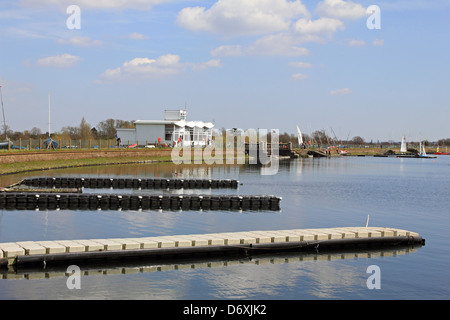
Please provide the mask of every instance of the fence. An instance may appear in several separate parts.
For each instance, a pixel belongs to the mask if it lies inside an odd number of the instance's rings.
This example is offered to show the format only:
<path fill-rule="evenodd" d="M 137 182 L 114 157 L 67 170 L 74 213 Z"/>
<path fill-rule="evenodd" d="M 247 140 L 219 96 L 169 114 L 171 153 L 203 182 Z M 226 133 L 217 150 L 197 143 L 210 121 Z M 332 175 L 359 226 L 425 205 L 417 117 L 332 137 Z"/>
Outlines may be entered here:
<path fill-rule="evenodd" d="M 88 140 L 74 139 L 57 139 L 53 140 L 53 144 L 49 145 L 47 141 L 49 139 L 31 139 L 21 139 L 15 140 L 9 139 L 3 142 L 0 142 L 0 149 L 15 150 L 13 151 L 22 150 L 29 150 L 62 149 L 103 149 L 118 148 L 116 139 L 92 139 Z M 144 141 L 131 146 L 136 148 L 142 148 L 148 146 L 160 146 L 155 142 Z M 127 145 L 127 141 L 122 141 L 120 147 L 126 147 L 130 146 L 129 142 Z M 159 145 L 162 147 L 165 145 Z"/>

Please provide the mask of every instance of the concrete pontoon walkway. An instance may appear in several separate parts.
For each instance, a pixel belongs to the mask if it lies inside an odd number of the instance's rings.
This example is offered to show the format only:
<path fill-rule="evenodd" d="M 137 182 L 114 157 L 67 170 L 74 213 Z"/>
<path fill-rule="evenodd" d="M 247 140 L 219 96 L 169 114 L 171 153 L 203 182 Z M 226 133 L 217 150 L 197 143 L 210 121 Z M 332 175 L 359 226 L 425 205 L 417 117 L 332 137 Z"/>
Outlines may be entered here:
<path fill-rule="evenodd" d="M 250 252 L 261 250 L 273 250 L 277 251 L 292 250 L 300 250 L 308 248 L 329 248 L 352 245 L 356 246 L 367 245 L 373 246 L 382 245 L 395 245 L 424 244 L 424 240 L 417 233 L 401 229 L 380 227 L 344 227 L 342 228 L 301 229 L 200 234 L 131 238 L 127 238 L 39 241 L 22 241 L 6 243 L 0 243 L 0 265 L 17 265 L 58 262 L 64 261 L 68 262 L 80 260 L 85 261 L 91 259 L 110 259 L 140 257 L 159 257 L 167 255 L 173 256 L 191 254 L 220 254 Z"/>

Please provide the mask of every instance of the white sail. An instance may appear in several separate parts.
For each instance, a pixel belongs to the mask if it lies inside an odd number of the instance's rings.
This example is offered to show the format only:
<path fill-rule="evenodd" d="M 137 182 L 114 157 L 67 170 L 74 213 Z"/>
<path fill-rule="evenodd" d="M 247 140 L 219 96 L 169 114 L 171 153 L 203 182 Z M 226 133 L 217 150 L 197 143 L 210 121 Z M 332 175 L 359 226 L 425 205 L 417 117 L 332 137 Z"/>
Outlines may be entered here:
<path fill-rule="evenodd" d="M 426 156 L 427 155 L 425 149 L 425 145 L 423 142 L 422 146 L 421 155 Z"/>
<path fill-rule="evenodd" d="M 303 142 L 302 134 L 298 126 L 297 125 L 298 137 L 298 142 L 300 146 L 304 143 Z"/>
<path fill-rule="evenodd" d="M 407 151 L 406 140 L 404 136 L 403 135 L 402 139 L 400 152 L 402 153 L 406 153 Z"/>

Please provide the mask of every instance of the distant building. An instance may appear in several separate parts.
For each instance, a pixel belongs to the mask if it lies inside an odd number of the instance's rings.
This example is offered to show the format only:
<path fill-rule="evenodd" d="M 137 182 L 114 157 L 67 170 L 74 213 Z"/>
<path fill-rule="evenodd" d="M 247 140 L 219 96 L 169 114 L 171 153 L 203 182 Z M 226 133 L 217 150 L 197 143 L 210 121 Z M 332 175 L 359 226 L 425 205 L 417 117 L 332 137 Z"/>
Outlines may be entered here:
<path fill-rule="evenodd" d="M 193 146 L 197 145 L 206 146 L 212 143 L 212 129 L 215 125 L 211 122 L 193 121 L 186 121 L 187 110 L 165 110 L 164 115 L 164 120 L 138 120 L 134 122 L 135 129 L 117 129 L 117 135 L 121 141 L 121 145 L 131 145 L 136 144 L 140 145 L 153 144 L 165 144 L 173 146 Z"/>

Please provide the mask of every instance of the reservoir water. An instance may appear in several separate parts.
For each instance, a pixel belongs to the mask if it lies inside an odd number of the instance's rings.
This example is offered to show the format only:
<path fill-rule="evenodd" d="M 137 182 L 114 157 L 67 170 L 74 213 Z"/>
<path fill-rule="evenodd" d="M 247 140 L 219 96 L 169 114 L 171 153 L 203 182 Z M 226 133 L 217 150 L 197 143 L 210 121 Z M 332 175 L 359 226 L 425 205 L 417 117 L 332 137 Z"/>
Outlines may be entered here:
<path fill-rule="evenodd" d="M 49 211 L 0 210 L 0 243 L 33 240 L 56 240 L 142 237 L 179 234 L 332 227 L 364 226 L 369 215 L 369 226 L 391 227 L 415 231 L 427 240 L 423 247 L 353 252 L 299 254 L 295 253 L 233 259 L 217 258 L 168 263 L 113 264 L 82 270 L 79 289 L 68 289 L 65 271 L 38 269 L 24 272 L 0 271 L 0 299 L 169 299 L 173 300 L 198 299 L 214 300 L 243 299 L 295 300 L 300 299 L 450 299 L 450 276 L 448 272 L 450 261 L 450 156 L 439 156 L 435 159 L 410 159 L 359 157 L 343 157 L 327 159 L 300 159 L 281 162 L 276 175 L 260 175 L 260 167 L 249 165 L 203 166 L 199 165 L 147 164 L 78 168 L 38 172 L 0 177 L 0 185 L 4 186 L 27 177 L 55 176 L 76 177 L 145 177 L 235 179 L 240 181 L 239 189 L 179 190 L 172 191 L 126 190 L 122 192 L 156 192 L 273 195 L 282 196 L 281 211 L 176 211 L 164 210 L 132 211 L 97 211 L 69 210 Z M 367 283 L 369 277 L 368 268 L 374 265 L 379 268 L 380 289 L 369 289 Z M 84 192 L 99 192 L 87 188 Z"/>

